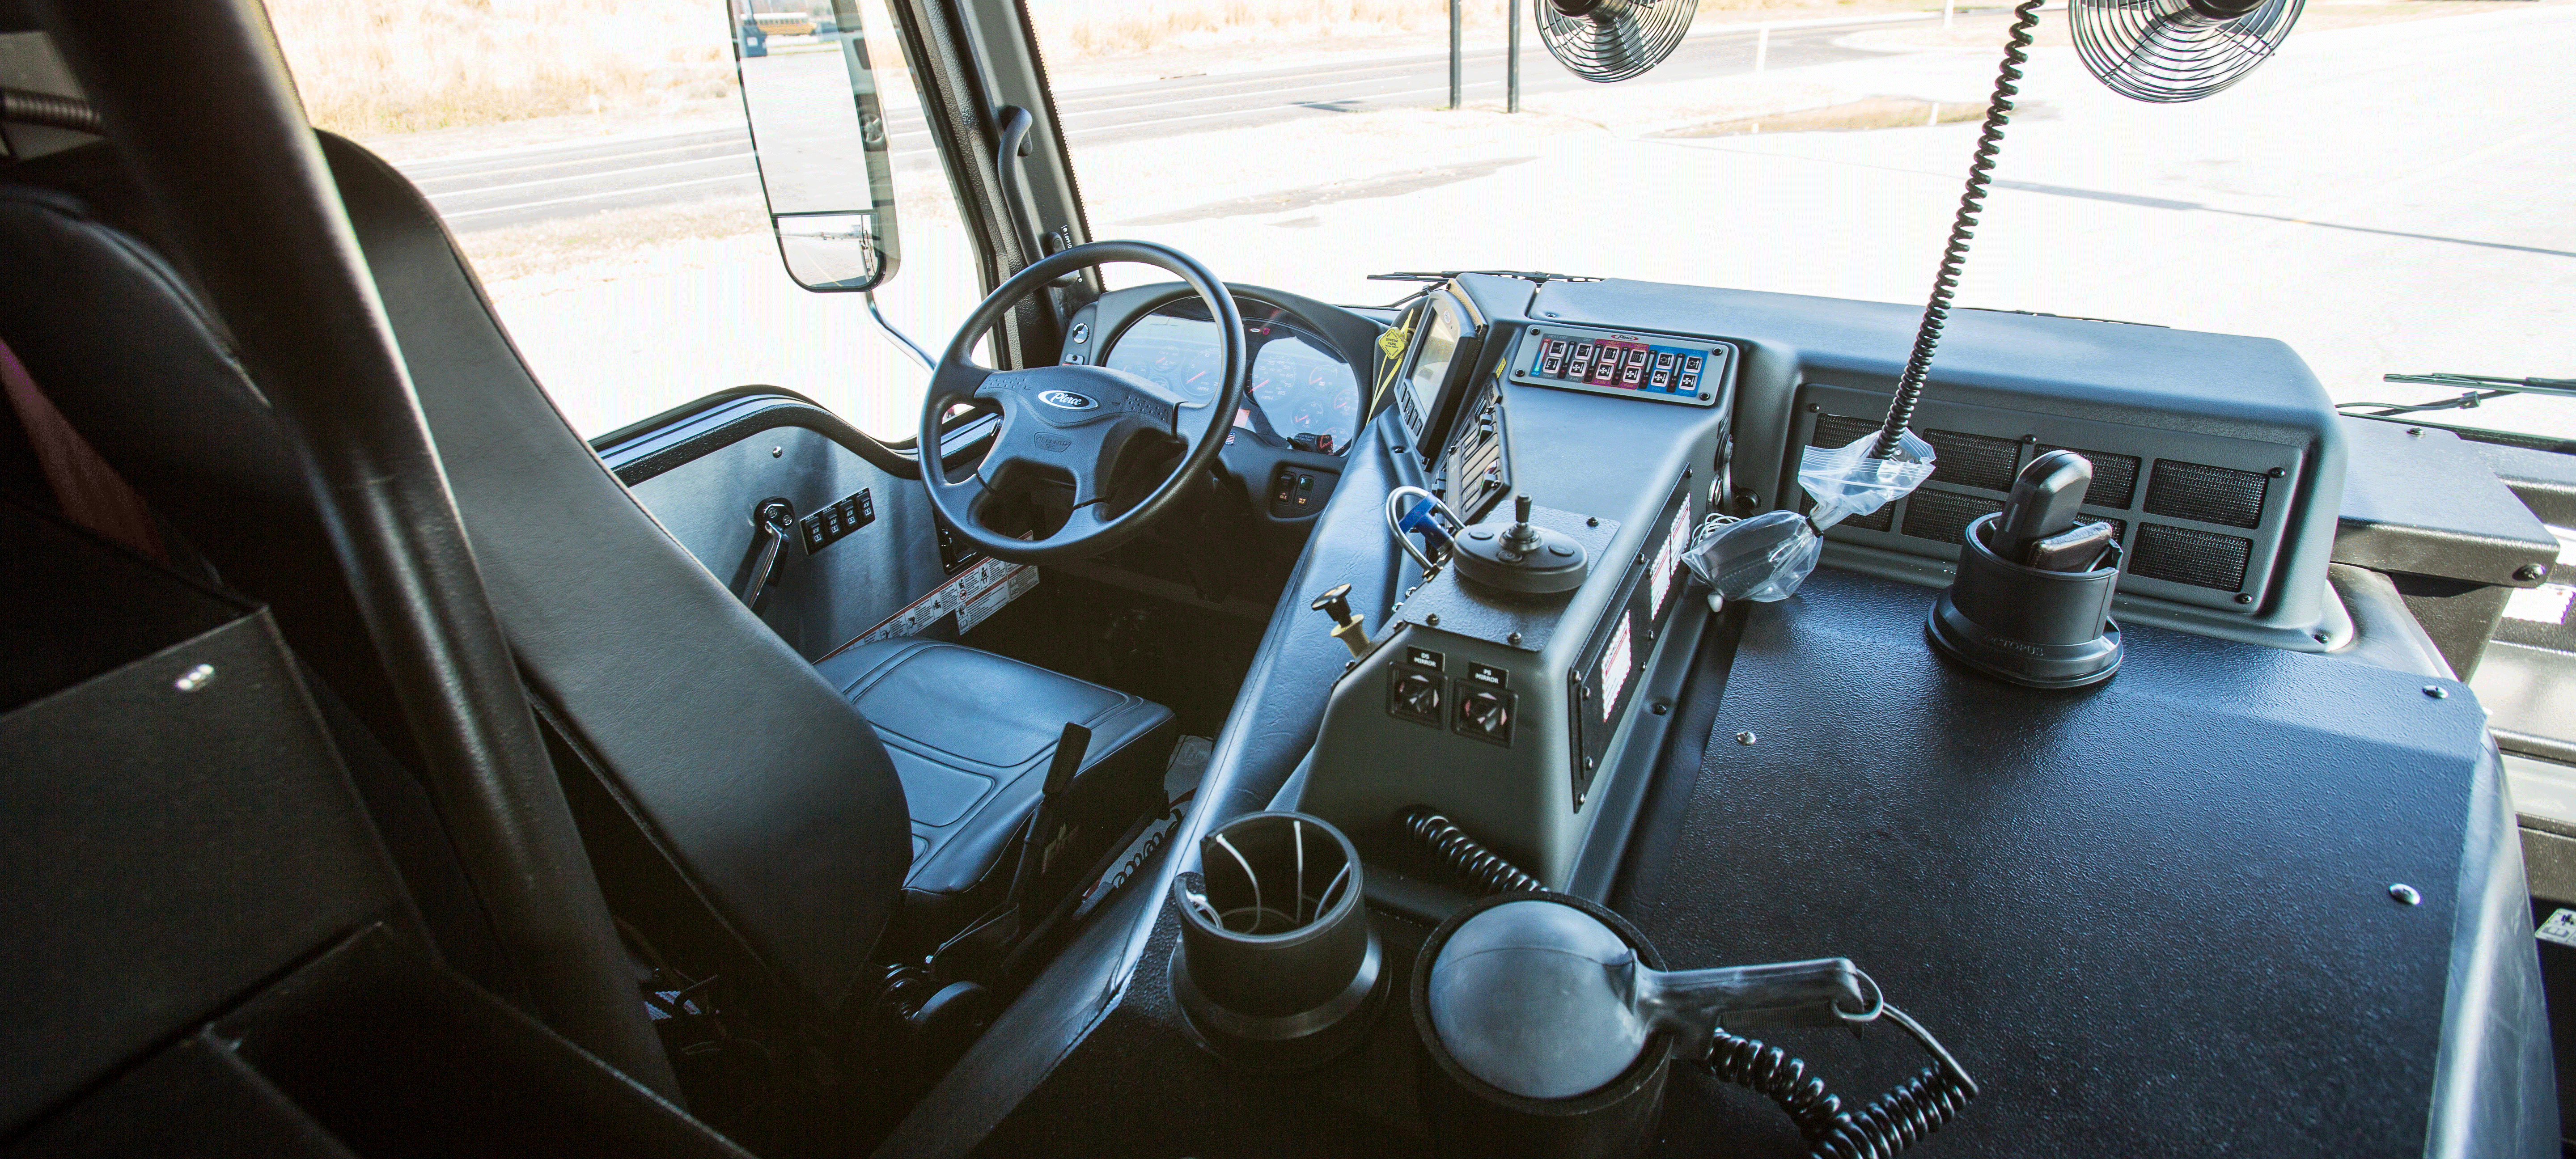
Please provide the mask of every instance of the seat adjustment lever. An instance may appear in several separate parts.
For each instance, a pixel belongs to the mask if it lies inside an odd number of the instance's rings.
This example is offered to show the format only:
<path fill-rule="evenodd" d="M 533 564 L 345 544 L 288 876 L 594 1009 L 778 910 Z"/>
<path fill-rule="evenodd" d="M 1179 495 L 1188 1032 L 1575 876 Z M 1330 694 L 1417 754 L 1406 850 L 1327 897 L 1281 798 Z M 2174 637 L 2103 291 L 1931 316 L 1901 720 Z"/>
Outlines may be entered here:
<path fill-rule="evenodd" d="M 785 548 L 795 536 L 797 528 L 792 506 L 783 499 L 768 499 L 758 505 L 753 512 L 756 558 L 735 595 L 754 612 L 761 611 L 769 591 L 777 582 L 784 570 Z"/>

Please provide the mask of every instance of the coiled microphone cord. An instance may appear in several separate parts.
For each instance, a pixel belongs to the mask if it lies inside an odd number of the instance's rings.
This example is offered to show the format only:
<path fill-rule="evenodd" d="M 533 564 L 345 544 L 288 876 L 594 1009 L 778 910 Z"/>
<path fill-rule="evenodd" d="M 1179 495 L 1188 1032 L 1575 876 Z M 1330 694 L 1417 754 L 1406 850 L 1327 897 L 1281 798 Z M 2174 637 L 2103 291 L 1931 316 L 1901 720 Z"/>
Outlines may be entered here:
<path fill-rule="evenodd" d="M 1709 1049 L 1697 1064 L 1713 1077 L 1748 1088 L 1773 1100 L 1788 1114 L 1810 1145 L 1809 1159 L 1890 1159 L 1951 1121 L 1978 1092 L 1974 1082 L 1940 1044 L 1910 1016 L 1882 1001 L 1873 1016 L 1893 1019 L 1935 1057 L 1936 1062 L 1853 1113 L 1847 1111 L 1821 1078 L 1808 1076 L 1806 1063 L 1778 1047 L 1716 1027 Z"/>
<path fill-rule="evenodd" d="M 1897 391 L 1879 433 L 1872 457 L 1883 459 L 1894 455 L 1919 401 L 1987 195 L 2005 127 L 2013 108 L 2043 0 L 2022 0 L 2016 6 L 2002 62 L 1978 140 L 1966 185 L 1935 281 Z"/>
<path fill-rule="evenodd" d="M 1448 818 L 1426 807 L 1416 807 L 1405 812 L 1399 819 L 1404 829 L 1449 865 L 1467 877 L 1488 895 L 1509 892 L 1536 892 L 1544 890 L 1542 882 L 1482 844 Z"/>

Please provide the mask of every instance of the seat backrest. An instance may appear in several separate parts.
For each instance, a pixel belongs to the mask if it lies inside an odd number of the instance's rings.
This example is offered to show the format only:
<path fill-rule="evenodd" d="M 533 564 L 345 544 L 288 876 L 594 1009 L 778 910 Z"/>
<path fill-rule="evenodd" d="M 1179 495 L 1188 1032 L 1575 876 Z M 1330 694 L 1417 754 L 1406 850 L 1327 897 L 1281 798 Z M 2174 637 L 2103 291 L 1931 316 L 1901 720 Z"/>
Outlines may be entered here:
<path fill-rule="evenodd" d="M 911 849 L 901 784 L 870 726 L 646 514 L 553 407 L 521 359 L 436 214 L 406 179 L 361 147 L 324 133 L 323 144 L 395 330 L 483 577 L 540 714 L 574 760 L 589 768 L 652 851 L 742 949 L 809 1001 L 837 1005 L 858 977 L 894 904 Z M 95 146 L 0 172 L 0 252 L 13 272 L 0 282 L 0 329 L 64 412 L 232 585 L 271 603 L 294 643 L 390 744 L 409 745 L 302 479 L 261 398 L 179 270 L 100 207 L 120 207 L 122 175 Z M 618 869 L 602 864 L 603 885 L 619 897 Z"/>

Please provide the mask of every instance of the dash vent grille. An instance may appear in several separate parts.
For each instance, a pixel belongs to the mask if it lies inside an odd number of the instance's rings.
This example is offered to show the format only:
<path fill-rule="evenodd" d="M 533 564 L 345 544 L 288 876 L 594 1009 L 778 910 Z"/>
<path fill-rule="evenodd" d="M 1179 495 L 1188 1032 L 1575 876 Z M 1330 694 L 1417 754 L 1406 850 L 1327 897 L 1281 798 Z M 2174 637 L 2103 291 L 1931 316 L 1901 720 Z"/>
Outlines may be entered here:
<path fill-rule="evenodd" d="M 2252 541 L 2239 537 L 2149 522 L 2140 525 L 2129 569 L 2133 574 L 2222 591 L 2235 591 L 2242 587 L 2252 548 Z"/>
<path fill-rule="evenodd" d="M 1891 503 L 1868 515 L 1849 517 L 1842 521 L 1840 526 L 1856 527 L 1879 532 L 1887 532 L 1891 530 L 1898 505 Z"/>
<path fill-rule="evenodd" d="M 2259 527 L 2270 480 L 2262 473 L 2160 458 L 2154 466 L 2144 507 L 2147 513 L 2248 529 Z"/>
<path fill-rule="evenodd" d="M 1935 468 L 1928 481 L 1998 491 L 2009 491 L 2020 464 L 2021 444 L 2016 440 L 1945 430 L 1925 430 L 1923 435 L 1936 451 Z"/>
<path fill-rule="evenodd" d="M 1867 550 L 1866 559 L 1884 554 L 1954 559 L 1970 522 L 2003 506 L 2017 471 L 2045 450 L 2071 450 L 2092 461 L 2093 475 L 2081 518 L 2110 522 L 2124 550 L 2122 595 L 2259 618 L 2273 615 L 2286 537 L 2295 534 L 2303 452 L 2291 441 L 2266 441 L 2023 410 L 1926 399 L 1915 430 L 1936 449 L 1939 465 L 1914 493 L 1866 517 L 1843 520 L 1826 536 Z M 1846 446 L 1875 432 L 1886 395 L 1813 382 L 1800 389 L 1789 439 L 1795 446 L 1778 485 L 1803 510 L 1809 504 L 1798 483 L 1799 453 Z"/>
<path fill-rule="evenodd" d="M 1966 527 L 1978 517 L 2000 511 L 2003 505 L 2000 500 L 1943 491 L 1925 489 L 1916 491 L 1908 498 L 1903 535 L 1951 544 L 1963 544 Z"/>
<path fill-rule="evenodd" d="M 1847 445 L 1863 436 L 1878 431 L 1882 420 L 1826 413 L 1818 416 L 1809 442 L 1810 446 L 1839 448 Z"/>
<path fill-rule="evenodd" d="M 2139 457 L 2089 449 L 2041 444 L 2034 454 L 2055 450 L 2072 450 L 2088 459 L 2093 465 L 2093 480 L 2085 502 L 2089 505 L 2112 508 L 2128 508 L 2133 504 L 2138 473 L 2142 464 Z"/>

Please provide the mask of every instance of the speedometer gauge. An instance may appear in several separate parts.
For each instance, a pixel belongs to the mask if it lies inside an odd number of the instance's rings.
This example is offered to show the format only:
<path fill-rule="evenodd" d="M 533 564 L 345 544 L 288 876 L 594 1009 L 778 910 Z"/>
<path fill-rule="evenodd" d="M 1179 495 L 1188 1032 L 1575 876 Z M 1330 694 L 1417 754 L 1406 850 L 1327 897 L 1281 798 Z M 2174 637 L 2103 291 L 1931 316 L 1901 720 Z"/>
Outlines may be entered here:
<path fill-rule="evenodd" d="M 1213 321 L 1157 313 L 1139 320 L 1117 339 L 1102 365 L 1140 375 L 1190 401 L 1204 403 L 1213 397 L 1224 370 Z"/>
<path fill-rule="evenodd" d="M 1347 446 L 1356 433 L 1360 399 L 1359 378 L 1330 342 L 1276 305 L 1238 296 L 1245 319 L 1245 341 L 1252 360 L 1245 426 L 1279 441 L 1305 440 L 1325 450 Z M 1203 303 L 1191 298 L 1175 301 L 1139 319 L 1115 338 L 1101 365 L 1140 374 L 1195 402 L 1213 399 L 1224 369 L 1214 324 Z"/>

